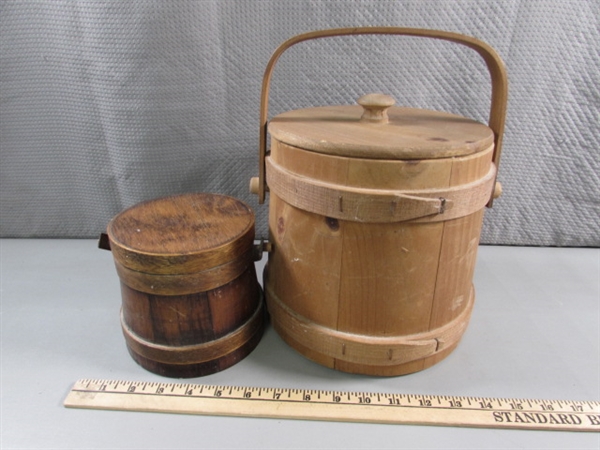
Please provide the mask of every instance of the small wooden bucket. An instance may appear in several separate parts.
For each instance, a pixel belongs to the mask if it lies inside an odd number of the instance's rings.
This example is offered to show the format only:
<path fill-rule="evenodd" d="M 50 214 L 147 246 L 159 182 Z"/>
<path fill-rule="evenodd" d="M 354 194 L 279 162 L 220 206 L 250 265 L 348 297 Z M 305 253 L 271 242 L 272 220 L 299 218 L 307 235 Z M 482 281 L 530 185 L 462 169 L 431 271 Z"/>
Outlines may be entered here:
<path fill-rule="evenodd" d="M 107 236 L 121 283 L 122 297 L 121 323 L 128 350 L 135 361 L 147 370 L 164 376 L 186 378 L 206 375 L 228 368 L 248 355 L 258 343 L 262 335 L 264 324 L 263 302 L 254 267 L 254 215 L 251 209 L 240 201 L 227 196 L 212 194 L 187 194 L 144 202 L 124 211 L 111 220 L 107 228 Z"/>
<path fill-rule="evenodd" d="M 288 344 L 313 361 L 339 370 L 372 375 L 399 375 L 422 370 L 443 359 L 456 347 L 468 324 L 474 301 L 472 280 L 485 205 L 491 206 L 492 197 L 500 194 L 495 185 L 506 106 L 506 77 L 502 63 L 492 48 L 475 39 L 453 33 L 397 28 L 360 28 L 314 32 L 292 38 L 277 49 L 264 74 L 261 110 L 260 175 L 250 186 L 262 202 L 269 190 L 269 237 L 272 247 L 265 275 L 265 293 L 274 328 Z M 367 95 L 358 100 L 359 106 L 330 106 L 291 111 L 275 117 L 267 126 L 271 135 L 270 154 L 266 150 L 268 88 L 276 59 L 290 46 L 309 39 L 356 34 L 396 34 L 428 37 L 456 42 L 476 50 L 485 60 L 492 76 L 492 106 L 489 126 L 453 114 L 393 106 L 393 98 L 379 94 Z"/>

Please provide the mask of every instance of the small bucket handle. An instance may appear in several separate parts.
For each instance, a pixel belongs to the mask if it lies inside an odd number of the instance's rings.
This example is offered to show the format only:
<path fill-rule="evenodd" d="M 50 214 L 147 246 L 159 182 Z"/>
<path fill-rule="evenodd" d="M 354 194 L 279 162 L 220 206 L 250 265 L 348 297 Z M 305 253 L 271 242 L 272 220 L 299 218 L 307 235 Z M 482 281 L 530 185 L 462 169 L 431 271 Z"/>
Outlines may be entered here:
<path fill-rule="evenodd" d="M 264 203 L 266 194 L 265 159 L 267 152 L 267 138 L 268 106 L 270 82 L 274 67 L 281 55 L 292 46 L 304 41 L 328 37 L 355 35 L 400 35 L 422 37 L 444 40 L 464 45 L 474 50 L 484 59 L 491 76 L 491 106 L 488 124 L 494 133 L 494 151 L 493 160 L 497 168 L 499 167 L 507 104 L 508 84 L 506 70 L 503 62 L 494 49 L 484 42 L 472 37 L 456 33 L 443 31 L 423 29 L 395 27 L 361 27 L 357 28 L 344 28 L 315 31 L 301 34 L 291 38 L 283 43 L 275 50 L 268 63 L 263 77 L 260 108 L 259 153 L 259 178 L 251 180 L 251 190 L 258 194 L 260 204 Z M 493 198 L 489 199 L 487 206 L 492 207 Z"/>

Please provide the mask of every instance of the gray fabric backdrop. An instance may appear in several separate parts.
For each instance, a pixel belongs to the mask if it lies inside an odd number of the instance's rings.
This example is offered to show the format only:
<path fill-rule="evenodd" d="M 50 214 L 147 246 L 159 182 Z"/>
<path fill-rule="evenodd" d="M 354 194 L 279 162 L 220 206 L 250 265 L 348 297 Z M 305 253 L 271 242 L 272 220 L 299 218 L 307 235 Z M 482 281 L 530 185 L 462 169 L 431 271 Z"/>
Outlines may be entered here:
<path fill-rule="evenodd" d="M 4 1 L 0 3 L 0 78 L 1 98 L 0 233 L 5 237 L 96 237 L 117 212 L 142 200 L 183 192 L 204 191 L 231 194 L 247 202 L 256 210 L 259 235 L 265 235 L 267 205 L 259 206 L 247 187 L 249 178 L 257 173 L 258 115 L 261 77 L 271 52 L 288 37 L 311 30 L 336 27 L 389 25 L 449 30 L 478 37 L 493 46 L 507 63 L 510 84 L 508 117 L 500 176 L 505 193 L 486 214 L 482 243 L 573 246 L 600 245 L 600 55 L 600 4 L 597 0 L 495 1 L 311 1 L 307 0 L 247 1 Z M 486 122 L 489 106 L 489 79 L 483 62 L 473 51 L 448 43 L 412 37 L 342 37 L 300 44 L 285 54 L 275 70 L 271 99 L 271 114 L 310 105 L 349 104 L 364 93 L 382 91 L 395 96 L 397 104 L 448 111 Z"/>

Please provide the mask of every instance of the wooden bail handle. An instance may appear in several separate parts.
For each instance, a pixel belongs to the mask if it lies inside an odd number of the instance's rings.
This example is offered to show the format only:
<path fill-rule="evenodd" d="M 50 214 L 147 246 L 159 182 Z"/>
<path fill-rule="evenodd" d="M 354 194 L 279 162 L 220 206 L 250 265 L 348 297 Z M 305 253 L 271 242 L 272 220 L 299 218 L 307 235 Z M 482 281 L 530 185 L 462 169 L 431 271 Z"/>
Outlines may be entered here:
<path fill-rule="evenodd" d="M 263 78 L 260 109 L 259 152 L 259 178 L 251 181 L 252 191 L 258 194 L 260 204 L 264 203 L 266 191 L 265 160 L 267 149 L 267 138 L 268 106 L 270 82 L 274 67 L 281 55 L 290 47 L 301 42 L 314 39 L 337 36 L 374 34 L 381 35 L 401 35 L 423 37 L 444 40 L 464 45 L 476 51 L 485 61 L 491 76 L 491 107 L 488 124 L 495 134 L 495 143 L 493 161 L 498 169 L 499 166 L 507 103 L 508 82 L 504 63 L 494 49 L 487 44 L 472 37 L 456 33 L 435 30 L 395 27 L 360 27 L 358 28 L 344 28 L 315 31 L 295 36 L 281 44 L 275 51 L 267 64 Z M 492 207 L 492 198 L 486 206 Z"/>

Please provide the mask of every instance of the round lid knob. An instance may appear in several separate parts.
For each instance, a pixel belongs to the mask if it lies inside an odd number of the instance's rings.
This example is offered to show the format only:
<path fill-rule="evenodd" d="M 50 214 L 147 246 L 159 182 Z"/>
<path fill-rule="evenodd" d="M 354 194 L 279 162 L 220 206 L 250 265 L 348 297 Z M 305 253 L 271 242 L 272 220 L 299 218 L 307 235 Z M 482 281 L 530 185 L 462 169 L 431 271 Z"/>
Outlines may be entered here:
<path fill-rule="evenodd" d="M 395 104 L 395 100 L 391 96 L 378 93 L 371 93 L 373 94 L 362 95 L 357 101 L 364 109 L 363 113 L 361 117 L 361 121 L 381 123 L 388 123 L 389 119 L 387 113 L 387 109 Z"/>

